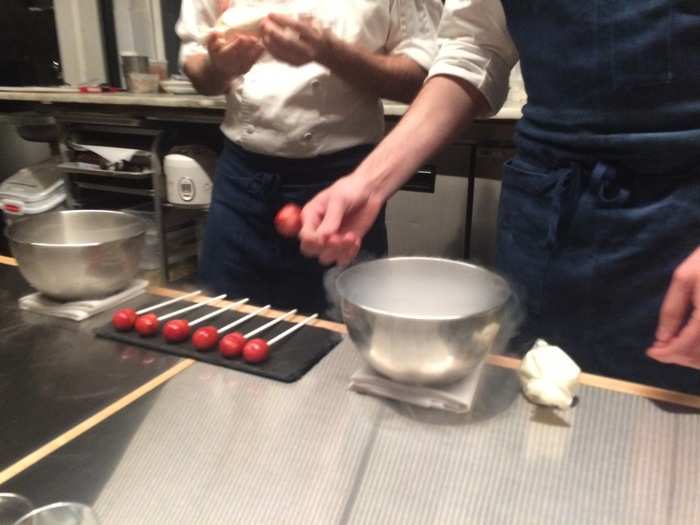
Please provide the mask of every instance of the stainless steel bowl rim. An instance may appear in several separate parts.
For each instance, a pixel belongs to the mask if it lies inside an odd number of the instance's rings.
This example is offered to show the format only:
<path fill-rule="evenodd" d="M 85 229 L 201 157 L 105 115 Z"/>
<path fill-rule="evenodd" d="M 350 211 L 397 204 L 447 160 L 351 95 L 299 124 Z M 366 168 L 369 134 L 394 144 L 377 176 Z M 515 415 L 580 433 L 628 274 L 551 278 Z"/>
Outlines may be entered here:
<path fill-rule="evenodd" d="M 347 269 L 337 276 L 334 283 L 336 290 L 341 297 L 341 299 L 369 312 L 395 319 L 423 321 L 454 321 L 477 318 L 490 315 L 501 309 L 513 295 L 512 289 L 507 280 L 498 273 L 475 264 L 437 257 L 415 256 L 399 256 L 372 260 L 359 263 Z M 380 260 L 390 262 L 408 260 L 413 260 L 434 261 L 453 264 L 470 268 L 486 272 L 498 277 L 504 283 L 507 293 L 501 303 L 488 309 L 483 310 L 470 315 L 455 315 L 451 316 L 447 315 L 440 316 L 422 315 L 412 315 L 398 314 L 381 309 L 368 306 L 364 304 L 359 304 L 345 297 L 338 286 L 338 282 L 346 273 L 358 270 L 365 266 Z"/>
<path fill-rule="evenodd" d="M 21 223 L 32 219 L 33 215 L 27 215 L 18 219 L 11 225 L 7 225 L 4 230 L 4 234 L 7 239 L 15 243 L 20 244 L 38 247 L 73 248 L 96 247 L 112 241 L 102 241 L 79 243 L 57 243 L 29 242 L 13 238 L 11 234 L 10 230 Z M 107 214 L 122 215 L 127 215 L 140 225 L 140 231 L 120 239 L 125 240 L 130 240 L 145 234 L 147 228 L 145 222 L 138 216 L 124 212 L 109 210 L 65 210 L 49 213 L 75 213 L 86 212 L 91 213 L 98 212 Z"/>

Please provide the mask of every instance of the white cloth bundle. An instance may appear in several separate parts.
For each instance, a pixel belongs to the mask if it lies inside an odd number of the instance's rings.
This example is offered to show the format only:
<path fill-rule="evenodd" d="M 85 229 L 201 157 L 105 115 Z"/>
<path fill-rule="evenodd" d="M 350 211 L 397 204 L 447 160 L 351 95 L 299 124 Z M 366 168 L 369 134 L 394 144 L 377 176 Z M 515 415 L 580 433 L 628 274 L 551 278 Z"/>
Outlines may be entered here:
<path fill-rule="evenodd" d="M 571 407 L 573 401 L 581 371 L 577 364 L 560 348 L 549 344 L 541 339 L 536 341 L 533 347 L 523 358 L 519 371 L 519 377 L 524 394 L 531 402 L 564 410 Z"/>

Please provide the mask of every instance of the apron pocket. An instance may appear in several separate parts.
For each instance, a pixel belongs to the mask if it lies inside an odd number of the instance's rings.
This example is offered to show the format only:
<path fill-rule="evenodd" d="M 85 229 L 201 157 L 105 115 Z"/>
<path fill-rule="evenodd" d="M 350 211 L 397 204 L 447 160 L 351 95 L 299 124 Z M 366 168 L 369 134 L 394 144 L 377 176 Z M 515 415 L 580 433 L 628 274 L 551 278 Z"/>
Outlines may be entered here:
<path fill-rule="evenodd" d="M 517 158 L 504 164 L 498 219 L 497 267 L 509 280 L 530 314 L 539 314 L 542 306 L 543 286 L 546 271 L 550 261 L 553 247 L 552 234 L 556 235 L 562 203 L 558 201 L 562 194 L 556 189 L 560 187 L 560 182 L 574 173 L 574 168 L 567 168 L 550 171 L 538 171 Z"/>

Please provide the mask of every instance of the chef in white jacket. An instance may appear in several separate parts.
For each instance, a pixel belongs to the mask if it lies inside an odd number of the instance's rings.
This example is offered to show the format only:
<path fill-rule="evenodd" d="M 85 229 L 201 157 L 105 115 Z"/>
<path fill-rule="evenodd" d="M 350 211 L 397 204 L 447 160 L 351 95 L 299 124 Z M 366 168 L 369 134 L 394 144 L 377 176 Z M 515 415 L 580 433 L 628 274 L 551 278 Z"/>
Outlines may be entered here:
<path fill-rule="evenodd" d="M 442 7 L 440 0 L 300 0 L 294 1 L 184 0 L 176 30 L 182 41 L 180 57 L 184 71 L 201 94 L 227 96 L 227 110 L 221 127 L 225 144 L 218 165 L 202 254 L 200 277 L 211 290 L 235 297 L 249 297 L 255 303 L 317 311 L 326 309 L 326 296 L 323 285 L 324 266 L 300 256 L 297 241 L 281 238 L 273 229 L 273 216 L 288 201 L 303 206 L 311 197 L 356 167 L 384 134 L 383 98 L 409 102 L 420 88 L 437 50 L 436 32 Z M 365 249 L 370 256 L 384 254 L 387 245 L 383 210 L 365 236 Z"/>

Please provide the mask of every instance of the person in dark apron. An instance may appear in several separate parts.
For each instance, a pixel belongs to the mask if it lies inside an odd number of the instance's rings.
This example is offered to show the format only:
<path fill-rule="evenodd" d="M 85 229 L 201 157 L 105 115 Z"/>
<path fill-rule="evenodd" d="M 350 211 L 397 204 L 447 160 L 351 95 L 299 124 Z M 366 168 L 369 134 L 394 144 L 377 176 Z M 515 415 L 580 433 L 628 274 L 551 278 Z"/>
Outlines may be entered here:
<path fill-rule="evenodd" d="M 538 10 L 538 2 L 502 0 L 510 33 L 518 49 L 528 98 L 517 132 L 518 156 L 505 165 L 499 216 L 498 268 L 520 286 L 529 316 L 526 332 L 563 346 L 584 370 L 680 390 L 700 392 L 700 373 L 693 369 L 660 364 L 645 355 L 644 350 L 654 342 L 657 318 L 672 273 L 700 243 L 700 11 L 688 2 L 646 0 L 632 4 L 619 0 L 600 2 L 555 1 Z"/>
<path fill-rule="evenodd" d="M 517 350 L 526 350 L 536 336 L 562 346 L 585 371 L 692 393 L 700 393 L 700 372 L 696 369 L 661 363 L 645 353 L 655 343 L 658 315 L 673 273 L 700 245 L 700 6 L 694 1 L 652 0 L 639 1 L 501 0 L 508 33 L 519 55 L 528 100 L 517 128 L 517 156 L 504 166 L 499 217 L 497 267 L 514 285 L 528 313 Z M 374 194 L 386 199 L 415 162 L 429 158 L 466 119 L 474 117 L 483 98 L 473 82 L 445 87 L 445 78 L 431 78 L 404 121 L 348 179 L 371 188 Z M 460 17 L 461 25 L 442 19 L 449 38 L 483 42 L 492 61 L 496 38 L 480 32 L 479 16 L 495 16 L 495 7 L 487 14 L 485 2 L 448 2 L 445 16 Z M 335 234 L 363 236 L 364 230 L 352 227 L 359 215 L 372 213 L 377 207 L 367 199 L 348 200 L 341 190 L 350 184 L 345 180 L 330 199 L 327 191 L 322 202 L 346 200 L 346 222 L 337 224 Z M 301 248 L 311 256 L 334 251 L 337 260 L 347 260 L 350 249 L 329 247 L 323 240 L 330 234 L 320 224 L 304 224 Z M 415 158 L 386 165 L 407 137 L 414 137 Z M 663 356 L 665 341 L 658 342 L 649 354 L 672 363 L 672 356 Z M 306 216 L 323 214 L 320 199 L 307 205 Z M 450 92 L 457 117 L 449 118 L 444 100 Z M 458 62 L 464 70 L 482 66 L 468 57 Z M 440 122 L 425 132 L 431 121 L 421 115 L 435 115 Z M 689 299 L 679 309 L 689 317 Z M 451 76 L 443 66 L 439 74 Z M 471 56 L 480 54 L 465 46 Z M 700 353 L 700 333 L 695 350 Z"/>

